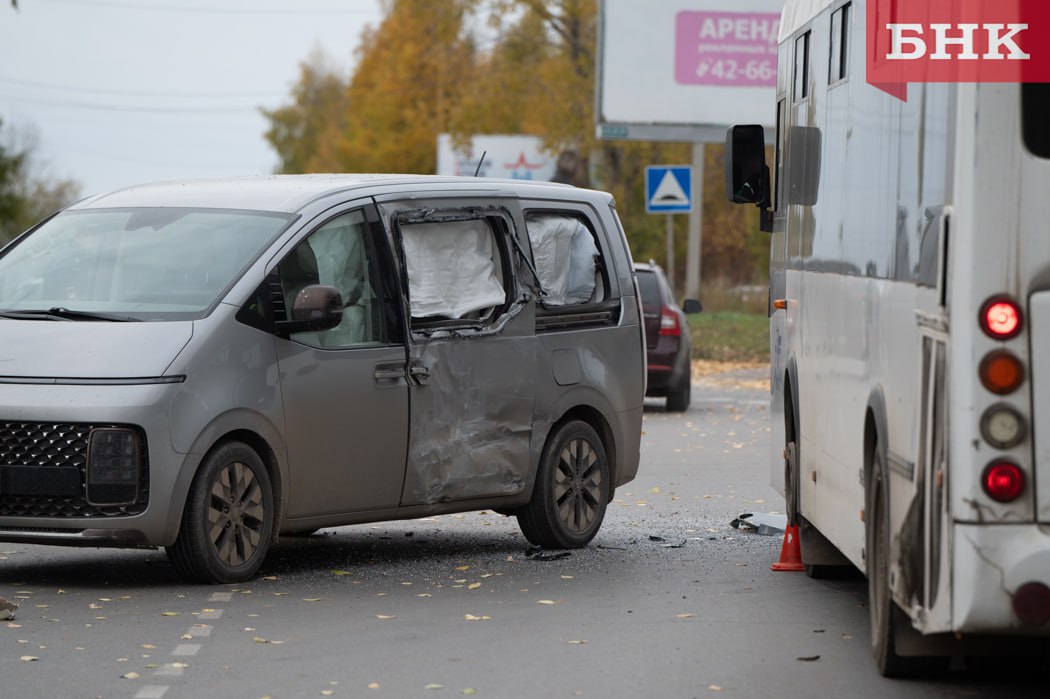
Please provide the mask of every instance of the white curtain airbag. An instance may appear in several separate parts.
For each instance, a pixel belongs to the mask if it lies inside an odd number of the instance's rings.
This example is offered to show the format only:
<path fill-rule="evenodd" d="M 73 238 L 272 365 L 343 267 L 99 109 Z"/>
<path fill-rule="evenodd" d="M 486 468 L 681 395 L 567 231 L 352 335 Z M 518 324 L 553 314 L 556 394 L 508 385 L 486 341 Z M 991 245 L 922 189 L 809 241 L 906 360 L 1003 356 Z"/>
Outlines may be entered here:
<path fill-rule="evenodd" d="M 590 231 L 575 217 L 560 215 L 533 214 L 527 217 L 527 228 L 533 251 L 533 256 L 538 276 L 545 292 L 544 303 L 549 306 L 584 303 L 592 297 L 595 287 L 596 258 L 598 251 Z"/>
<path fill-rule="evenodd" d="M 458 319 L 470 313 L 502 304 L 507 296 L 498 276 L 491 227 L 483 220 L 463 221 L 427 223 L 403 225 L 401 229 L 409 286 L 411 314 L 415 319 L 440 316 Z"/>

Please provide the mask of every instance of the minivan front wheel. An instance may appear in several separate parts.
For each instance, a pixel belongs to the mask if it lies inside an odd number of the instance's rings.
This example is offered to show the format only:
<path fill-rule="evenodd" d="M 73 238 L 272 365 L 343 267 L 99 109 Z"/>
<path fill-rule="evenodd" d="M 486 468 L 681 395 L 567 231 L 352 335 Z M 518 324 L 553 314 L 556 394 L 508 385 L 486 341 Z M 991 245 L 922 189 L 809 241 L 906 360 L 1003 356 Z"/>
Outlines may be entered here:
<path fill-rule="evenodd" d="M 231 583 L 247 581 L 257 573 L 269 548 L 274 520 L 273 493 L 268 473 L 260 457 L 252 448 L 242 442 L 228 442 L 214 449 L 204 460 L 191 486 L 177 539 L 174 545 L 166 549 L 169 558 L 181 577 L 190 581 L 210 583 Z"/>
<path fill-rule="evenodd" d="M 531 501 L 517 515 L 520 528 L 530 543 L 546 548 L 565 549 L 583 547 L 593 539 L 601 525 L 606 510 L 610 489 L 610 469 L 604 447 L 596 431 L 587 423 L 576 420 L 561 424 L 551 436 L 540 462 Z"/>

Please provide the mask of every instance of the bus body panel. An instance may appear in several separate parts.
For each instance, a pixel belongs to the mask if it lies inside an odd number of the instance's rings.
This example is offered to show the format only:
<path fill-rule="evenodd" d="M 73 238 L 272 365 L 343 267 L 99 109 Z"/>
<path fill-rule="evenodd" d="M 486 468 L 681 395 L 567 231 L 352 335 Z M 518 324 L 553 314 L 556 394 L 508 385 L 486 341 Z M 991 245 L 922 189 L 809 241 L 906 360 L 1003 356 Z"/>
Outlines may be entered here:
<path fill-rule="evenodd" d="M 1021 86 L 1012 84 L 909 84 L 906 103 L 865 83 L 865 1 L 789 1 L 783 15 L 779 56 L 770 273 L 770 297 L 785 304 L 770 314 L 772 448 L 771 482 L 784 493 L 785 444 L 794 433 L 799 445 L 799 512 L 857 567 L 866 570 L 864 513 L 870 454 L 865 438 L 873 428 L 886 455 L 893 596 L 921 632 L 1019 634 L 1023 629 L 1011 606 L 1011 595 L 1026 582 L 1050 585 L 1050 530 L 1037 524 L 1050 522 L 1050 300 L 1050 159 L 1027 152 L 1021 133 Z M 1009 351 L 1026 367 L 1026 379 L 1018 390 L 1001 397 L 984 388 L 977 372 L 983 358 L 996 349 Z M 981 330 L 979 318 L 985 300 L 1004 294 L 1021 305 L 1024 326 L 1016 338 L 994 339 Z M 1014 446 L 997 450 L 982 435 L 981 419 L 1000 403 L 1015 409 L 1027 426 L 1027 436 Z M 1008 504 L 994 501 L 981 485 L 986 466 L 1001 458 L 1017 464 L 1028 478 L 1022 496 Z M 849 4 L 849 76 L 835 81 L 828 70 L 832 14 Z M 807 201 L 804 193 L 814 172 L 820 176 L 815 198 Z M 809 55 L 804 80 L 798 80 L 799 55 Z M 1048 636 L 1046 626 L 1023 633 Z"/>

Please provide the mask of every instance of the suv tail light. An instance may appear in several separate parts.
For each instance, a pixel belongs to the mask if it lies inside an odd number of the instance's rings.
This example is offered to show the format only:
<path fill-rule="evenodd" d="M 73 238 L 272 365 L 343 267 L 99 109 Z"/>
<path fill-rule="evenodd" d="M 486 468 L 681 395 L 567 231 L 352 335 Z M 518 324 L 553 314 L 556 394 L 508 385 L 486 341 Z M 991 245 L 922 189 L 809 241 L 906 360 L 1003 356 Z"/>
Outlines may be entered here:
<path fill-rule="evenodd" d="M 679 322 L 678 317 L 669 306 L 665 306 L 661 308 L 659 335 L 664 336 L 680 336 L 681 332 L 681 328 Z"/>

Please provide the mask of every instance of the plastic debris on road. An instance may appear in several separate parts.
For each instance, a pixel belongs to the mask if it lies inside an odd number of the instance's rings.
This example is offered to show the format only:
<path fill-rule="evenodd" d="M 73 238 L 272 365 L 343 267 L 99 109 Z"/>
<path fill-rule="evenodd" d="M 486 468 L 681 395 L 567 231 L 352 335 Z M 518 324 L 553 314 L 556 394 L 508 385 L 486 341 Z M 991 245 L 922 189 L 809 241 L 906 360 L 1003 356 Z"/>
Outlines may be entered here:
<path fill-rule="evenodd" d="M 787 518 L 785 514 L 765 513 L 745 513 L 740 515 L 730 523 L 731 527 L 745 531 L 750 531 L 763 536 L 774 536 L 784 534 L 787 524 Z"/>

